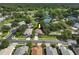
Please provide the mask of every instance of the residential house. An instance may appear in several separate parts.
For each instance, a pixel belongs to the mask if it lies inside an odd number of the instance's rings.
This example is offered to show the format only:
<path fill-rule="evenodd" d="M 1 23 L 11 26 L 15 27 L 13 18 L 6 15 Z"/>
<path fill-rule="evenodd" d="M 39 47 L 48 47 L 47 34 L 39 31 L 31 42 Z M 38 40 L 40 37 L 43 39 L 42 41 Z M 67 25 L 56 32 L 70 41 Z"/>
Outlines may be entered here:
<path fill-rule="evenodd" d="M 76 31 L 77 29 L 78 31 L 78 28 L 72 27 L 72 30 Z"/>
<path fill-rule="evenodd" d="M 33 47 L 32 50 L 32 55 L 42 55 L 43 54 L 43 50 L 41 46 L 35 46 L 37 47 Z"/>
<path fill-rule="evenodd" d="M 72 47 L 74 52 L 75 52 L 76 55 L 79 55 L 79 47 Z"/>
<path fill-rule="evenodd" d="M 68 39 L 67 41 L 69 46 L 70 45 L 75 44 L 76 46 L 77 42 L 76 40 Z"/>
<path fill-rule="evenodd" d="M 68 49 L 66 50 L 68 50 L 70 55 L 74 55 L 74 52 L 72 50 Z"/>
<path fill-rule="evenodd" d="M 77 20 L 77 17 L 72 16 L 68 16 L 68 19 L 73 21 Z"/>
<path fill-rule="evenodd" d="M 76 28 L 79 28 L 79 23 L 75 23 L 73 26 Z"/>
<path fill-rule="evenodd" d="M 47 55 L 58 55 L 56 48 L 53 48 L 49 46 L 50 47 L 46 47 L 46 51 Z"/>
<path fill-rule="evenodd" d="M 61 46 L 59 48 L 63 56 L 64 55 L 74 55 L 74 54 L 71 50 L 66 48 L 67 47 Z"/>
<path fill-rule="evenodd" d="M 20 47 L 15 50 L 14 55 L 21 55 L 25 54 L 28 55 L 28 51 L 29 47 L 27 46 L 24 46 Z"/>
<path fill-rule="evenodd" d="M 30 24 L 27 24 L 28 28 L 32 28 L 33 27 L 32 23 L 28 23 Z"/>
<path fill-rule="evenodd" d="M 25 30 L 24 35 L 26 35 L 26 37 L 28 37 L 32 35 L 32 33 L 33 29 L 31 28 L 29 28 Z"/>

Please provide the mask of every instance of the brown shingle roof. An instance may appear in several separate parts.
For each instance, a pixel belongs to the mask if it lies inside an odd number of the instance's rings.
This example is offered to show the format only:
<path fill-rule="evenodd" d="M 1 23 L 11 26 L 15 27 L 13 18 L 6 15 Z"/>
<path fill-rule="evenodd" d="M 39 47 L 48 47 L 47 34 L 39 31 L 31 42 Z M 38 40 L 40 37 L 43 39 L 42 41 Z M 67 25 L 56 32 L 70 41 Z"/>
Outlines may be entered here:
<path fill-rule="evenodd" d="M 33 47 L 32 50 L 32 55 L 42 55 L 43 51 L 42 47 L 40 46 L 35 46 L 37 47 Z"/>

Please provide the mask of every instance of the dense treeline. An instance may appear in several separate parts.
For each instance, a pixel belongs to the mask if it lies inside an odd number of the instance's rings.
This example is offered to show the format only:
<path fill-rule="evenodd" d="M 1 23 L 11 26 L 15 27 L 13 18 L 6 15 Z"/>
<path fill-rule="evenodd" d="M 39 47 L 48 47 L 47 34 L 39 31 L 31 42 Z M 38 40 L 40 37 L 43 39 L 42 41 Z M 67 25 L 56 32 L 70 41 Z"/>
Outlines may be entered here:
<path fill-rule="evenodd" d="M 11 7 L 17 6 L 26 7 L 24 6 L 33 7 L 53 7 L 51 6 L 56 7 L 62 7 L 60 6 L 65 7 L 73 7 L 71 8 L 75 7 L 75 8 L 79 6 L 79 4 L 75 4 L 71 3 L 72 4 L 68 3 L 56 3 L 58 4 L 54 3 L 9 3 L 5 4 L 7 3 L 3 3 L 1 4 L 0 5 L 1 6 L 6 6 L 10 7 L 13 6 Z"/>
<path fill-rule="evenodd" d="M 18 9 L 21 8 L 20 10 L 33 10 L 33 9 L 37 9 L 40 8 L 41 9 L 41 8 L 47 8 L 48 10 L 49 8 L 58 8 L 59 6 L 60 8 L 74 8 L 77 9 L 79 7 L 79 4 L 52 4 L 51 2 L 50 4 L 41 4 L 41 3 L 37 4 L 36 2 L 35 4 L 30 4 L 30 3 L 24 4 L 22 3 L 22 4 L 20 4 L 18 3 L 18 4 L 11 3 L 11 4 L 0 4 L 0 8 L 6 8 L 4 10 L 9 11 L 10 10 L 10 11 L 15 11 L 15 10 L 18 11 L 16 10 L 18 6 Z M 8 9 L 10 9 L 8 10 Z"/>

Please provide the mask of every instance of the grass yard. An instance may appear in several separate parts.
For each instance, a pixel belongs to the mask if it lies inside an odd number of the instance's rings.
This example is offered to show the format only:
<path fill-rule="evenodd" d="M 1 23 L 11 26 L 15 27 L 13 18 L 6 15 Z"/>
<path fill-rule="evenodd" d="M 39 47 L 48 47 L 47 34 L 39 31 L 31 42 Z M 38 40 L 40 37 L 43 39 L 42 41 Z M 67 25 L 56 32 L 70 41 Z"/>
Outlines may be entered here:
<path fill-rule="evenodd" d="M 20 36 L 16 37 L 18 40 L 26 40 L 26 37 L 24 36 Z"/>
<path fill-rule="evenodd" d="M 6 24 L 10 23 L 14 21 L 14 19 L 7 19 L 9 20 L 4 20 L 4 21 L 0 23 L 0 26 L 4 26 L 2 25 Z"/>
<path fill-rule="evenodd" d="M 6 32 L 1 35 L 0 36 L 0 40 L 4 39 L 2 38 L 4 37 L 9 33 L 7 32 Z"/>
<path fill-rule="evenodd" d="M 58 39 L 54 36 L 43 36 L 39 37 L 39 40 L 56 40 Z"/>

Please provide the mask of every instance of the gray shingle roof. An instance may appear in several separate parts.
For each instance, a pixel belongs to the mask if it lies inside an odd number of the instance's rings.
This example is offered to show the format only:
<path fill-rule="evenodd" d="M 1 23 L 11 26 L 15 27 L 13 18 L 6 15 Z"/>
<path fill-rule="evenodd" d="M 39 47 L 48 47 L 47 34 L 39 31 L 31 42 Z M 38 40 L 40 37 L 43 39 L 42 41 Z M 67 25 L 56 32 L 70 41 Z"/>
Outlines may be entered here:
<path fill-rule="evenodd" d="M 26 51 L 28 54 L 28 46 L 24 46 L 17 48 L 14 54 L 15 55 L 23 55 Z"/>
<path fill-rule="evenodd" d="M 32 35 L 32 31 L 34 30 L 29 28 L 25 30 L 24 35 L 28 35 L 28 36 Z"/>
<path fill-rule="evenodd" d="M 79 55 L 79 48 L 77 47 L 73 47 L 74 52 L 78 55 Z"/>
<path fill-rule="evenodd" d="M 60 46 L 60 48 L 62 55 L 70 55 L 69 51 L 65 48 L 67 47 Z"/>
<path fill-rule="evenodd" d="M 77 44 L 76 40 L 67 39 L 69 40 L 67 40 L 68 44 L 72 45 L 70 44 Z"/>
<path fill-rule="evenodd" d="M 47 55 L 58 55 L 56 48 L 48 47 L 46 47 L 46 51 Z"/>
<path fill-rule="evenodd" d="M 73 51 L 69 49 L 66 50 L 68 50 L 70 55 L 74 55 Z"/>
<path fill-rule="evenodd" d="M 74 26 L 74 27 L 79 28 L 79 23 L 75 23 Z"/>

